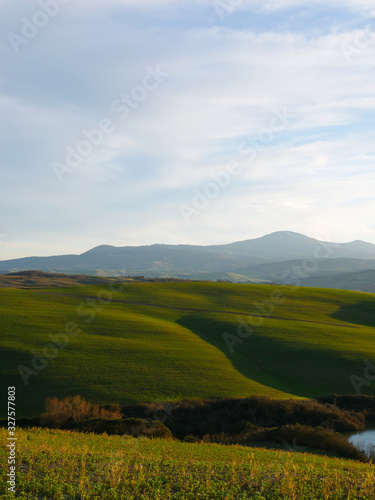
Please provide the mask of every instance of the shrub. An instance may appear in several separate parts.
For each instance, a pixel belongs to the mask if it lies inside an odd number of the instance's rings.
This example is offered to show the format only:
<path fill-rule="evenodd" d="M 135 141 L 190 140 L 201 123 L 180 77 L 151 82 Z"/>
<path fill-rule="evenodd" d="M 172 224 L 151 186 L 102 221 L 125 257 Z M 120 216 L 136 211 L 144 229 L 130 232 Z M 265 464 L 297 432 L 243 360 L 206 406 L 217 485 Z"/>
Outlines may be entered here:
<path fill-rule="evenodd" d="M 158 415 L 171 430 L 174 436 L 181 439 L 188 435 L 195 435 L 201 438 L 206 434 L 216 434 L 222 432 L 233 434 L 242 432 L 247 429 L 241 429 L 242 425 L 265 427 L 280 427 L 284 425 L 292 425 L 301 424 L 313 427 L 321 426 L 341 432 L 362 430 L 365 426 L 365 415 L 339 408 L 331 404 L 323 404 L 313 400 L 278 400 L 265 396 L 252 396 L 244 399 L 234 399 L 228 398 L 212 400 L 186 400 L 171 404 L 167 403 L 142 403 L 134 405 L 127 405 L 122 408 L 122 413 L 128 417 L 153 418 Z"/>
<path fill-rule="evenodd" d="M 319 428 L 314 428 L 302 425 L 286 425 L 288 426 L 255 429 L 251 432 L 235 436 L 230 436 L 223 433 L 215 435 L 207 435 L 202 439 L 206 442 L 211 442 L 226 444 L 239 444 L 244 445 L 264 443 L 277 445 L 289 450 L 302 451 L 306 448 L 310 448 L 324 451 L 335 454 L 340 456 L 357 460 L 364 462 L 368 461 L 363 453 L 350 443 L 347 438 L 329 429 Z"/>
<path fill-rule="evenodd" d="M 45 408 L 45 413 L 42 414 L 40 420 L 41 425 L 56 428 L 61 428 L 68 427 L 79 421 L 89 418 L 96 418 L 117 419 L 121 418 L 121 414 L 119 410 L 111 411 L 86 401 L 85 399 L 78 395 L 76 396 L 70 396 L 60 400 L 56 397 L 46 399 Z"/>
<path fill-rule="evenodd" d="M 91 418 L 75 423 L 72 429 L 85 432 L 102 433 L 121 435 L 144 436 L 154 438 L 172 439 L 173 437 L 170 430 L 160 421 L 151 421 L 143 419 L 133 418 L 123 419 Z"/>
<path fill-rule="evenodd" d="M 255 424 L 246 420 L 241 420 L 236 426 L 235 432 L 239 434 L 244 433 L 248 433 L 256 429 L 256 428 Z"/>
<path fill-rule="evenodd" d="M 324 404 L 330 404 L 335 405 L 341 409 L 345 411 L 349 411 L 358 412 L 365 414 L 368 421 L 375 421 L 375 396 L 363 395 L 332 395 L 329 396 L 317 398 L 317 401 Z"/>
<path fill-rule="evenodd" d="M 17 418 L 16 423 L 17 427 L 20 428 L 28 428 L 37 427 L 40 425 L 40 421 L 39 417 L 20 417 L 22 418 Z M 8 427 L 8 419 L 0 419 L 0 427 Z"/>
<path fill-rule="evenodd" d="M 189 443 L 197 443 L 201 441 L 197 436 L 191 435 L 189 435 L 184 437 L 183 441 Z"/>

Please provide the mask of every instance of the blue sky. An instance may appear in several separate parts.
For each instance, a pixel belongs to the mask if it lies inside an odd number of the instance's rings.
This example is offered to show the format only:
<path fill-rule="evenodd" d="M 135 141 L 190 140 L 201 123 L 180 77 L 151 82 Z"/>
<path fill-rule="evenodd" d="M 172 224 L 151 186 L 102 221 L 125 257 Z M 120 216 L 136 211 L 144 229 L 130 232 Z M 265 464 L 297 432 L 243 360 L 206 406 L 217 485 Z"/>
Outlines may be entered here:
<path fill-rule="evenodd" d="M 119 246 L 159 243 L 217 244 L 257 237 L 278 230 L 290 230 L 328 241 L 366 240 L 375 243 L 374 143 L 375 101 L 374 89 L 375 10 L 371 1 L 239 0 L 100 0 L 18 0 L 0 0 L 1 56 L 0 91 L 1 120 L 0 259 L 64 253 L 81 253 L 101 243 Z M 83 152 L 74 165 L 68 161 L 68 151 Z M 236 173 L 228 173 L 228 165 L 237 163 Z"/>

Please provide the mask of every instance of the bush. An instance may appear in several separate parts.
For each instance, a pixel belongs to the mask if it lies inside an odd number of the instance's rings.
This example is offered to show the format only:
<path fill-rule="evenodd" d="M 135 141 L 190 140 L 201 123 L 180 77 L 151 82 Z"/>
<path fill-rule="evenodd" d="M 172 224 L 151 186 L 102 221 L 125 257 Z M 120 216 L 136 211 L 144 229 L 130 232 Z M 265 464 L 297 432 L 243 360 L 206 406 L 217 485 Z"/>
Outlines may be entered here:
<path fill-rule="evenodd" d="M 28 428 L 37 427 L 40 425 L 40 421 L 39 417 L 22 417 L 16 419 L 16 426 L 19 428 Z M 1 419 L 0 422 L 0 427 L 8 427 L 8 419 Z"/>
<path fill-rule="evenodd" d="M 183 441 L 189 443 L 197 443 L 201 441 L 197 436 L 191 435 L 189 435 L 184 437 Z"/>
<path fill-rule="evenodd" d="M 305 447 L 329 452 L 339 456 L 357 460 L 364 462 L 368 461 L 364 455 L 353 445 L 349 442 L 347 438 L 329 429 L 319 428 L 313 428 L 308 426 L 298 425 L 288 425 L 280 428 L 276 427 L 270 428 L 262 428 L 256 429 L 251 432 L 235 436 L 228 436 L 223 433 L 215 435 L 207 435 L 202 439 L 206 442 L 211 442 L 226 444 L 239 444 L 244 445 L 264 443 L 270 444 L 273 443 L 287 450 L 294 451 L 305 451 Z"/>
<path fill-rule="evenodd" d="M 252 431 L 256 429 L 256 427 L 254 423 L 245 420 L 241 420 L 236 426 L 235 432 L 239 434 L 252 432 Z"/>
<path fill-rule="evenodd" d="M 251 424 L 257 427 L 277 427 L 300 424 L 315 427 L 319 426 L 341 432 L 362 430 L 365 426 L 365 415 L 339 408 L 331 404 L 323 404 L 313 400 L 279 400 L 264 396 L 252 396 L 247 398 L 239 399 L 226 398 L 213 400 L 187 400 L 174 403 L 142 403 L 134 405 L 127 405 L 122 408 L 122 413 L 128 417 L 149 418 L 159 418 L 170 428 L 174 436 L 181 439 L 189 435 L 194 435 L 201 438 L 206 434 L 216 434 L 222 432 L 232 434 L 237 434 L 247 430 L 240 426 L 247 426 L 249 431 Z"/>
<path fill-rule="evenodd" d="M 121 414 L 121 405 L 117 403 L 113 404 L 105 405 L 100 405 L 99 407 L 105 410 L 109 411 L 113 413 L 116 413 L 114 412 Z"/>
<path fill-rule="evenodd" d="M 106 433 L 110 435 L 120 435 L 143 436 L 155 438 L 172 439 L 173 437 L 171 431 L 161 422 L 135 418 L 121 419 L 92 418 L 83 420 L 72 425 L 72 429 L 85 432 L 102 433 Z"/>
<path fill-rule="evenodd" d="M 335 405 L 341 409 L 345 411 L 349 411 L 358 412 L 365 414 L 368 421 L 375 421 L 375 396 L 363 395 L 332 395 L 329 396 L 317 398 L 317 401 L 324 404 L 330 404 Z"/>
<path fill-rule="evenodd" d="M 57 397 L 51 398 L 47 398 L 45 405 L 46 411 L 41 416 L 40 421 L 41 425 L 54 428 L 61 428 L 68 427 L 75 423 L 87 418 L 96 418 L 117 419 L 121 418 L 121 414 L 119 410 L 111 411 L 86 401 L 85 399 L 78 395 L 73 397 L 69 396 L 60 401 Z"/>

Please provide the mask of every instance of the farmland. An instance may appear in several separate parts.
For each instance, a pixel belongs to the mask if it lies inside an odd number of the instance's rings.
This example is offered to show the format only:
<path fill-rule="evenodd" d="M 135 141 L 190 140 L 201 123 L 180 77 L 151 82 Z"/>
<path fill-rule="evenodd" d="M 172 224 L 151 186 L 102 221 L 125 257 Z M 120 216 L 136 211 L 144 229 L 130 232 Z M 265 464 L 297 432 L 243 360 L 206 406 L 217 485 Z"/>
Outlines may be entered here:
<path fill-rule="evenodd" d="M 375 493 L 375 474 L 373 466 L 348 460 L 282 451 L 247 448 L 242 446 L 227 446 L 212 444 L 195 444 L 140 438 L 73 433 L 56 430 L 34 429 L 18 431 L 17 498 L 31 500 L 40 498 L 67 499 L 92 499 L 96 498 L 137 500 L 192 499 L 213 500 L 217 499 L 236 500 L 300 499 L 309 500 L 320 499 L 371 500 Z M 3 443 L 6 431 L 0 430 Z M 5 469 L 0 479 L 5 480 Z M 14 497 L 3 495 L 4 499 Z M 1 453 L 6 454 L 3 447 Z"/>
<path fill-rule="evenodd" d="M 110 280 L 100 284 L 34 289 L 0 288 L 0 312 L 2 324 L 2 349 L 5 354 L 0 370 L 3 384 L 17 386 L 17 416 L 40 415 L 47 396 L 61 397 L 79 394 L 96 403 L 125 403 L 153 401 L 173 401 L 196 398 L 245 397 L 254 394 L 263 394 L 281 398 L 302 398 L 338 393 L 354 393 L 351 375 L 363 377 L 365 360 L 375 363 L 375 297 L 370 294 L 335 290 L 196 282 L 166 283 L 123 283 L 119 285 Z M 364 393 L 375 394 L 375 386 L 372 380 L 361 388 Z"/>

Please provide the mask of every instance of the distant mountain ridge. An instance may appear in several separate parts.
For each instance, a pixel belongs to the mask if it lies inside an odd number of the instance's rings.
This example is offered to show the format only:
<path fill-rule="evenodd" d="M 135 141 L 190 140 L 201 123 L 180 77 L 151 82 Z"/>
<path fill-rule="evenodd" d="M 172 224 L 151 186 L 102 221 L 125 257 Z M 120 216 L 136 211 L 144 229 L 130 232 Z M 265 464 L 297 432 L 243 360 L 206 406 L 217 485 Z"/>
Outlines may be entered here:
<path fill-rule="evenodd" d="M 80 255 L 62 255 L 46 257 L 30 257 L 0 261 L 0 271 L 5 273 L 35 269 L 48 272 L 60 272 L 70 274 L 95 274 L 128 275 L 137 274 L 151 277 L 166 276 L 204 277 L 210 275 L 211 279 L 230 273 L 234 274 L 239 281 L 260 280 L 281 282 L 286 271 L 302 265 L 305 259 L 315 259 L 317 264 L 314 276 L 325 276 L 375 269 L 375 245 L 359 240 L 347 243 L 331 243 L 322 241 L 289 231 L 279 231 L 258 238 L 226 244 L 205 246 L 193 245 L 177 245 L 157 244 L 146 246 L 133 246 L 117 247 L 109 245 L 101 245 L 87 251 Z"/>
<path fill-rule="evenodd" d="M 359 240 L 347 243 L 334 243 L 321 241 L 298 233 L 287 231 L 279 231 L 264 236 L 260 238 L 252 239 L 219 246 L 220 247 L 229 248 L 237 253 L 248 253 L 249 251 L 272 261 L 278 261 L 289 260 L 313 257 L 316 252 L 319 248 L 329 249 L 332 253 L 331 258 L 350 258 L 371 259 L 375 259 L 375 245 Z M 208 247 L 212 249 L 218 247 Z"/>

